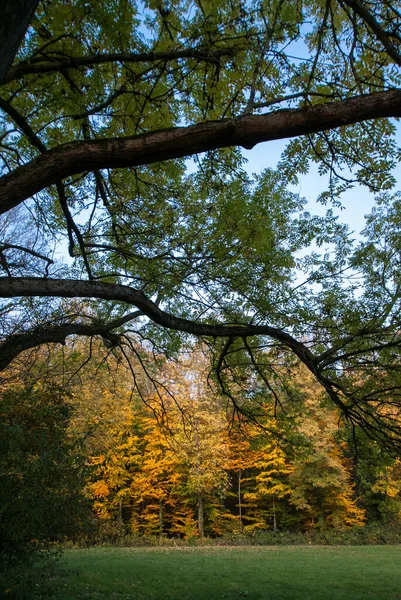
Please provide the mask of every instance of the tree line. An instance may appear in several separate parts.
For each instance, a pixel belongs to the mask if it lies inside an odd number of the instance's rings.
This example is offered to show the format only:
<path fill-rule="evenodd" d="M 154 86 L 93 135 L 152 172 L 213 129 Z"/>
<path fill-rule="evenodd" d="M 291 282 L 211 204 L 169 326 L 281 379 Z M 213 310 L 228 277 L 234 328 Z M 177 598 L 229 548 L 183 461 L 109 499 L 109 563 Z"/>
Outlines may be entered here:
<path fill-rule="evenodd" d="M 266 395 L 264 388 L 254 387 L 251 413 L 237 412 L 221 394 L 204 350 L 199 346 L 168 360 L 161 356 L 159 365 L 143 350 L 130 358 L 130 370 L 140 379 L 136 390 L 129 383 L 128 368 L 118 355 L 107 355 L 100 340 L 90 349 L 81 343 L 70 344 L 61 352 L 36 351 L 24 357 L 3 377 L 2 392 L 1 548 L 4 560 L 49 548 L 53 543 L 71 540 L 121 539 L 125 536 L 176 539 L 228 536 L 261 532 L 310 532 L 346 529 L 372 523 L 397 526 L 401 518 L 401 467 L 398 457 L 383 453 L 375 442 L 359 431 L 360 439 L 356 447 L 350 428 L 300 362 L 289 376 L 287 365 L 281 362 L 271 383 L 272 395 Z M 274 401 L 281 402 L 286 418 L 275 415 Z"/>

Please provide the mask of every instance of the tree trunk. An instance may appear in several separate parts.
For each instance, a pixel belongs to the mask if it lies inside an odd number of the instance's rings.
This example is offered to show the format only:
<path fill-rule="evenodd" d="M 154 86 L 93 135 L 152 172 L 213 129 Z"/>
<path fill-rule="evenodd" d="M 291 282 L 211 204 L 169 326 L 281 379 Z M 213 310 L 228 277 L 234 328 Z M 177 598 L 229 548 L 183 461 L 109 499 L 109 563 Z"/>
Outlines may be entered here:
<path fill-rule="evenodd" d="M 204 537 L 204 523 L 203 504 L 203 495 L 200 493 L 198 493 L 198 532 L 200 537 Z"/>
<path fill-rule="evenodd" d="M 242 471 L 240 468 L 238 471 L 238 511 L 239 521 L 242 529 L 242 510 L 241 491 L 241 479 Z"/>
<path fill-rule="evenodd" d="M 324 502 L 320 497 L 318 500 L 318 512 L 319 510 L 318 517 L 318 526 L 320 530 L 324 531 L 326 528 L 325 512 L 324 507 Z"/>
<path fill-rule="evenodd" d="M 275 497 L 273 494 L 273 531 L 277 531 L 276 511 L 275 504 Z"/>
<path fill-rule="evenodd" d="M 13 61 L 39 2 L 39 0 L 2 0 L 0 4 L 0 84 L 2 83 Z"/>
<path fill-rule="evenodd" d="M 120 497 L 119 502 L 119 521 L 121 525 L 123 524 L 122 511 L 122 497 Z"/>
<path fill-rule="evenodd" d="M 159 502 L 159 537 L 161 538 L 163 535 L 163 504 L 161 499 Z"/>

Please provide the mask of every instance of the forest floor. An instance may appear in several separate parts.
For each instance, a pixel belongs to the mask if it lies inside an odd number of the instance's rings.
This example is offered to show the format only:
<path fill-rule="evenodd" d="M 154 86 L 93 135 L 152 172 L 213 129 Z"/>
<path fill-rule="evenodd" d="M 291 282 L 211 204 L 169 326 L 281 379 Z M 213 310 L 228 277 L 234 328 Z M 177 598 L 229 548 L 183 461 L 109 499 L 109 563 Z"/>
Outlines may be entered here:
<path fill-rule="evenodd" d="M 242 598 L 270 600 L 401 600 L 401 546 L 290 547 L 148 548 L 110 548 L 74 549 L 66 550 L 53 572 L 51 579 L 40 583 L 35 591 L 31 590 L 31 598 L 51 598 L 58 600 L 108 599 L 131 600 L 196 600 L 237 599 Z"/>

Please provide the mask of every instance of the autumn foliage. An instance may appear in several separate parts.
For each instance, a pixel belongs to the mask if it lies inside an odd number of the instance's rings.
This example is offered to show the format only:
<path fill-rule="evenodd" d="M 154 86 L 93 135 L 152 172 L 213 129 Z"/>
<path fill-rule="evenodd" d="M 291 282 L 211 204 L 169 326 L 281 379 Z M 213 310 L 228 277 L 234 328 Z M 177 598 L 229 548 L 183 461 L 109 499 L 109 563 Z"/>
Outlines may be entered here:
<path fill-rule="evenodd" d="M 198 348 L 191 354 L 180 355 L 175 361 L 164 361 L 155 384 L 140 398 L 117 376 L 113 381 L 104 377 L 101 387 L 82 386 L 75 396 L 75 414 L 70 428 L 80 435 L 86 431 L 85 448 L 92 470 L 87 492 L 100 523 L 113 523 L 129 534 L 149 536 L 188 538 L 195 536 L 213 536 L 260 531 L 302 531 L 361 526 L 369 520 L 397 521 L 400 516 L 398 462 L 393 458 L 381 456 L 373 472 L 371 458 L 376 446 L 364 440 L 366 455 L 357 455 L 349 432 L 310 375 L 299 366 L 292 384 L 292 393 L 297 395 L 298 406 L 291 416 L 291 428 L 274 416 L 270 398 L 264 404 L 264 417 L 254 423 L 239 413 L 233 415 L 231 403 L 218 393 L 202 351 Z M 291 410 L 290 402 L 281 391 L 287 410 Z"/>
<path fill-rule="evenodd" d="M 399 459 L 385 454 L 359 431 L 358 454 L 351 433 L 308 372 L 299 365 L 282 367 L 281 382 L 271 379 L 286 419 L 281 420 L 271 397 L 253 391 L 259 414 L 246 412 L 246 399 L 237 398 L 243 410 L 233 410 L 232 400 L 221 395 L 202 347 L 198 346 L 167 360 L 139 349 L 124 363 L 117 352 L 109 352 L 101 342 L 88 346 L 76 341 L 59 352 L 38 350 L 26 356 L 4 375 L 2 387 L 2 452 L 1 465 L 2 557 L 13 555 L 18 559 L 40 549 L 47 551 L 57 542 L 80 538 L 85 541 L 119 541 L 128 536 L 156 540 L 251 535 L 261 532 L 321 532 L 359 527 L 367 523 L 399 524 L 401 516 L 401 472 Z"/>

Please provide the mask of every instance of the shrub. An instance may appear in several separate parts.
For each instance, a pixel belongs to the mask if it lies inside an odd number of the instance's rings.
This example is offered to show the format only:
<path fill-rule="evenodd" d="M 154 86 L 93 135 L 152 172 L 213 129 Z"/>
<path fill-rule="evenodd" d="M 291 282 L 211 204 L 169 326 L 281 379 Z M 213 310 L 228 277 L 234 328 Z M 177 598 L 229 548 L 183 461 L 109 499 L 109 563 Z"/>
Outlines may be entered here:
<path fill-rule="evenodd" d="M 3 392 L 0 402 L 0 571 L 16 565 L 25 565 L 36 558 L 57 552 L 59 543 L 67 535 L 74 535 L 82 524 L 85 513 L 85 502 L 81 493 L 83 486 L 83 461 L 77 449 L 65 434 L 69 419 L 69 409 L 65 401 L 65 396 L 60 389 L 52 388 L 15 386 Z"/>

